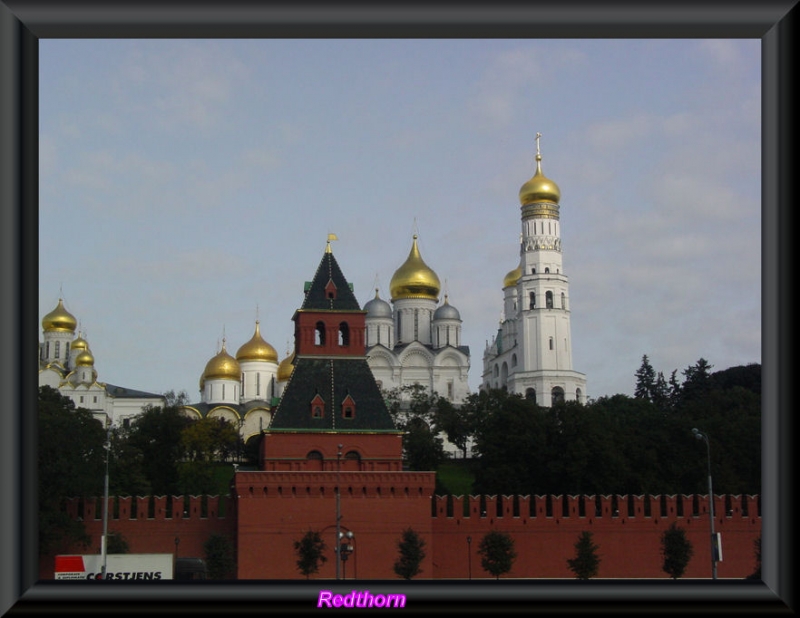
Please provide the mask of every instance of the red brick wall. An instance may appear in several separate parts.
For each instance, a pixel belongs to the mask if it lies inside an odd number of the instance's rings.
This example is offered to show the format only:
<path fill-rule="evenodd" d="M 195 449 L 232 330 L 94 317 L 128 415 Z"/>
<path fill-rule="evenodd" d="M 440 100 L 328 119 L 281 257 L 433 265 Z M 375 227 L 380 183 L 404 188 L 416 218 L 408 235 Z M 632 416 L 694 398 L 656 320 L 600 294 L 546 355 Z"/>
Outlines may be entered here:
<path fill-rule="evenodd" d="M 212 533 L 228 535 L 237 546 L 239 579 L 300 579 L 293 543 L 309 530 L 321 531 L 328 546 L 328 561 L 314 578 L 336 577 L 333 547 L 335 540 L 337 475 L 341 486 L 341 531 L 353 530 L 355 551 L 339 574 L 347 578 L 396 579 L 392 566 L 398 556 L 397 543 L 404 528 L 411 526 L 427 544 L 421 579 L 478 578 L 492 577 L 482 569 L 477 551 L 482 536 L 492 529 L 506 531 L 513 536 L 518 557 L 508 577 L 573 578 L 566 561 L 575 555 L 574 545 L 581 531 L 591 531 L 601 559 L 598 578 L 668 578 L 661 568 L 660 535 L 675 520 L 693 544 L 694 554 L 684 578 L 709 578 L 711 574 L 708 505 L 706 496 L 669 496 L 662 502 L 660 497 L 634 497 L 620 496 L 601 496 L 598 515 L 595 496 L 584 497 L 582 513 L 579 497 L 550 497 L 539 496 L 507 497 L 433 497 L 435 474 L 424 472 L 342 472 L 338 475 L 333 472 L 237 472 L 233 500 L 226 507 L 226 517 L 219 516 L 221 498 L 208 498 L 207 517 L 202 517 L 201 497 L 191 497 L 188 515 L 182 518 L 183 498 L 173 498 L 172 517 L 167 517 L 167 497 L 155 498 L 154 517 L 148 517 L 148 498 L 137 498 L 136 518 L 131 519 L 131 498 L 120 498 L 119 516 L 109 519 L 109 532 L 122 532 L 134 553 L 173 553 L 177 536 L 179 556 L 203 556 L 203 544 Z M 754 543 L 762 531 L 758 497 L 715 497 L 715 531 L 722 533 L 723 561 L 718 564 L 718 578 L 744 578 L 755 570 Z M 81 515 L 92 538 L 92 547 L 63 553 L 97 553 L 102 532 L 102 510 L 94 508 L 100 501 L 84 501 Z M 40 578 L 53 578 L 53 559 L 41 560 Z M 72 516 L 79 517 L 79 500 L 70 504 Z M 464 516 L 464 501 L 468 506 L 468 516 Z"/>
<path fill-rule="evenodd" d="M 213 534 L 226 535 L 233 543 L 235 536 L 236 518 L 228 497 L 211 496 L 207 497 L 193 496 L 189 498 L 189 506 L 184 515 L 185 504 L 183 497 L 172 497 L 171 512 L 167 512 L 168 502 L 167 496 L 153 497 L 154 507 L 150 514 L 150 497 L 113 497 L 109 499 L 108 533 L 120 533 L 129 544 L 130 553 L 176 553 L 175 538 L 180 539 L 177 547 L 178 555 L 184 557 L 204 557 L 203 543 Z M 67 511 L 76 519 L 81 516 L 92 543 L 87 547 L 77 546 L 63 549 L 60 553 L 88 554 L 100 553 L 103 527 L 102 499 L 70 500 Z M 54 556 L 40 559 L 40 579 L 54 579 Z M 229 512 L 220 516 L 220 507 Z M 204 500 L 206 505 L 205 514 L 202 509 Z M 115 506 L 118 501 L 118 513 Z"/>

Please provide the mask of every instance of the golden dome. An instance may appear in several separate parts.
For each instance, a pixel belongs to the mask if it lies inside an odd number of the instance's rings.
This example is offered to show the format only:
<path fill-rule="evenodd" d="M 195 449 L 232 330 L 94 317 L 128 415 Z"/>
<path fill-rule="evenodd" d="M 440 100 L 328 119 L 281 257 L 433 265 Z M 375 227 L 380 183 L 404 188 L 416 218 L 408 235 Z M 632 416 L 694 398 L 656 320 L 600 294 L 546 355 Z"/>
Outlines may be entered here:
<path fill-rule="evenodd" d="M 77 366 L 85 366 L 89 367 L 93 366 L 94 362 L 94 358 L 90 351 L 86 349 L 76 356 L 75 362 Z"/>
<path fill-rule="evenodd" d="M 241 377 L 241 369 L 238 361 L 226 352 L 224 339 L 221 351 L 207 363 L 202 379 L 229 379 L 238 381 Z"/>
<path fill-rule="evenodd" d="M 283 359 L 284 360 L 280 362 L 277 373 L 277 381 L 283 382 L 289 379 L 293 370 L 294 366 L 295 353 L 293 351 L 292 354 Z"/>
<path fill-rule="evenodd" d="M 61 331 L 74 332 L 77 325 L 77 321 L 75 317 L 64 308 L 63 299 L 59 299 L 58 306 L 52 311 L 42 318 L 42 324 L 43 330 L 47 332 L 52 331 Z"/>
<path fill-rule="evenodd" d="M 515 286 L 517 282 L 522 275 L 522 270 L 520 265 L 517 268 L 507 273 L 503 281 L 503 287 L 504 289 L 510 286 Z"/>
<path fill-rule="evenodd" d="M 542 156 L 537 153 L 536 157 L 537 167 L 534 176 L 521 187 L 519 193 L 520 204 L 524 206 L 528 204 L 539 202 L 546 202 L 559 204 L 561 195 L 560 190 L 557 184 L 543 175 L 541 167 Z"/>
<path fill-rule="evenodd" d="M 390 283 L 390 293 L 393 300 L 405 298 L 423 298 L 438 301 L 438 296 L 440 289 L 440 281 L 435 272 L 427 266 L 421 257 L 417 243 L 417 237 L 415 233 L 410 253 L 404 264 L 396 270 Z"/>
<path fill-rule="evenodd" d="M 236 357 L 237 361 L 246 361 L 253 360 L 278 362 L 278 355 L 275 349 L 261 337 L 259 321 L 256 321 L 255 332 L 251 340 L 241 346 L 237 352 Z"/>
<path fill-rule="evenodd" d="M 79 334 L 79 336 L 71 342 L 71 350 L 89 350 L 88 342 Z"/>

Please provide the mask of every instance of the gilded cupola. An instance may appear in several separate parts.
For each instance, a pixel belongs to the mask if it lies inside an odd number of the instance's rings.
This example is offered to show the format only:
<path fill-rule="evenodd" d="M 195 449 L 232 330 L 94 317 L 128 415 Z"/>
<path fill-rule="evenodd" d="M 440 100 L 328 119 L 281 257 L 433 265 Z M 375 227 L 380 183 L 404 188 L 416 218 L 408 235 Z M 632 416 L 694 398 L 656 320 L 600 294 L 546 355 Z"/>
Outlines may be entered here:
<path fill-rule="evenodd" d="M 441 287 L 439 279 L 435 272 L 425 264 L 419 252 L 416 233 L 413 237 L 412 248 L 406 261 L 394 274 L 390 283 L 390 293 L 393 300 L 412 298 L 420 298 L 438 301 L 438 297 Z"/>
<path fill-rule="evenodd" d="M 537 133 L 536 171 L 533 177 L 523 184 L 519 191 L 519 199 L 522 209 L 522 215 L 524 219 L 536 217 L 558 219 L 559 217 L 560 190 L 557 184 L 543 174 L 541 165 L 542 157 L 539 150 L 539 139 L 542 135 Z"/>
<path fill-rule="evenodd" d="M 74 332 L 77 326 L 77 320 L 70 312 L 66 310 L 63 303 L 63 299 L 59 299 L 57 307 L 42 318 L 42 327 L 45 332 L 57 331 L 68 332 Z"/>
<path fill-rule="evenodd" d="M 283 382 L 289 379 L 292 373 L 294 367 L 295 353 L 293 352 L 282 360 L 279 365 L 276 378 L 278 382 Z"/>
<path fill-rule="evenodd" d="M 278 354 L 274 347 L 265 341 L 260 334 L 260 326 L 259 321 L 256 321 L 255 332 L 252 338 L 238 349 L 236 356 L 237 361 L 249 361 L 253 360 L 262 361 L 278 362 Z"/>
<path fill-rule="evenodd" d="M 88 367 L 93 367 L 95 360 L 91 352 L 87 349 L 76 356 L 75 361 L 76 366 Z"/>
<path fill-rule="evenodd" d="M 515 286 L 522 275 L 522 270 L 520 266 L 514 269 L 507 273 L 503 281 L 503 289 L 511 286 Z"/>
<path fill-rule="evenodd" d="M 202 380 L 213 379 L 222 379 L 241 380 L 241 369 L 238 361 L 227 352 L 225 346 L 225 341 L 223 340 L 222 348 L 218 354 L 208 361 L 203 376 Z"/>
<path fill-rule="evenodd" d="M 88 342 L 84 339 L 80 333 L 79 333 L 78 337 L 71 342 L 71 350 L 89 350 Z"/>

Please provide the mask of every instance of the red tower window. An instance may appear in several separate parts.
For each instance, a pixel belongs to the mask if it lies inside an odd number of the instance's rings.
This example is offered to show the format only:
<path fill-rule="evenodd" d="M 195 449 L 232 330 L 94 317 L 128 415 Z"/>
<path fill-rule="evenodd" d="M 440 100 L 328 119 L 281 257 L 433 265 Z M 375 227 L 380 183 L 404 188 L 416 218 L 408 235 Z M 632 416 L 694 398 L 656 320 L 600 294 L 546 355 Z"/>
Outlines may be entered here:
<path fill-rule="evenodd" d="M 323 418 L 325 409 L 325 402 L 319 394 L 316 394 L 310 403 L 311 415 L 314 418 Z"/>

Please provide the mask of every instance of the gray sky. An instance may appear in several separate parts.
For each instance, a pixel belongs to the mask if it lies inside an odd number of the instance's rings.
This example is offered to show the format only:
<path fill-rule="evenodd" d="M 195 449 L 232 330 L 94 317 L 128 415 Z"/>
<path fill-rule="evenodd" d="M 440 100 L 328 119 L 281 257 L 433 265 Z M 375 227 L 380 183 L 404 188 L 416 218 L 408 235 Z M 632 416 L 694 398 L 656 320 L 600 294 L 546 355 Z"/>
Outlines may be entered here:
<path fill-rule="evenodd" d="M 362 305 L 374 296 L 375 286 L 388 301 L 391 276 L 407 257 L 416 230 L 423 259 L 438 275 L 463 320 L 462 341 L 471 348 L 470 389 L 479 388 L 484 347 L 496 331 L 502 308 L 504 276 L 518 264 L 520 223 L 519 188 L 535 172 L 535 133 L 542 132 L 543 172 L 560 186 L 564 272 L 569 276 L 574 370 L 586 373 L 588 397 L 632 393 L 642 354 L 666 377 L 704 358 L 716 369 L 761 361 L 761 297 L 760 40 L 471 39 L 467 40 L 74 40 L 40 40 L 40 182 L 39 319 L 55 307 L 60 296 L 79 321 L 95 357 L 99 381 L 155 392 L 184 390 L 197 402 L 199 377 L 225 336 L 231 355 L 252 336 L 257 317 L 264 337 L 284 358 L 294 330 L 291 317 L 302 302 L 304 282 L 313 277 L 330 231 L 338 236 L 332 250 Z"/>

